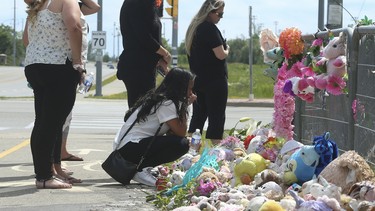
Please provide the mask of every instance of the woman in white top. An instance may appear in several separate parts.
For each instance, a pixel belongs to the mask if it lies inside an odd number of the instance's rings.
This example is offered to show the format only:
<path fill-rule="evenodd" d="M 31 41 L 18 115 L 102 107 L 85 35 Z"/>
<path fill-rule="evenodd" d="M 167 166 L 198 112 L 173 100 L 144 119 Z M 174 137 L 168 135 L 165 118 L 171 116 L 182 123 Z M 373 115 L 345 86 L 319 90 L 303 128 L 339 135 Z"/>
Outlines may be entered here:
<path fill-rule="evenodd" d="M 54 151 L 55 145 L 60 150 L 61 144 L 62 127 L 75 102 L 76 90 L 77 84 L 81 81 L 84 70 L 82 64 L 81 54 L 82 38 L 82 31 L 80 21 L 81 12 L 76 0 L 24 0 L 28 5 L 28 17 L 26 27 L 24 34 L 24 43 L 27 47 L 25 61 L 25 75 L 34 92 L 35 121 L 30 140 L 37 188 L 71 188 L 71 184 L 55 178 L 51 169 L 53 158 Z"/>
<path fill-rule="evenodd" d="M 135 174 L 133 180 L 149 186 L 155 186 L 156 178 L 152 176 L 147 167 L 154 167 L 158 165 L 176 160 L 186 153 L 189 149 L 189 141 L 185 138 L 187 127 L 188 105 L 194 101 L 196 97 L 192 92 L 193 84 L 193 76 L 190 72 L 177 68 L 171 69 L 162 82 L 156 89 L 148 92 L 145 96 L 138 100 L 132 108 L 125 115 L 126 122 L 117 137 L 122 137 L 135 120 L 136 122 L 122 141 L 117 138 L 114 145 L 119 151 L 125 160 L 135 163 L 139 162 L 149 143 L 152 139 L 160 124 L 164 123 L 157 135 L 140 167 L 140 171 Z"/>

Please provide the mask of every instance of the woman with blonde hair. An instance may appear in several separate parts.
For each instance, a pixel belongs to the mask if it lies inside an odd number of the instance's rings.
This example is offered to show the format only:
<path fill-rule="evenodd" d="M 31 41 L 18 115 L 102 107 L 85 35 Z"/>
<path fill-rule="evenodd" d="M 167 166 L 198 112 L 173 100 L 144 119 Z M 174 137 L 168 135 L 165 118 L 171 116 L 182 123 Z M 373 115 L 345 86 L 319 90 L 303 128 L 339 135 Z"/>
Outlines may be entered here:
<path fill-rule="evenodd" d="M 206 0 L 201 7 L 198 13 L 195 15 L 188 28 L 185 39 L 190 69 L 196 76 L 194 87 L 194 91 L 197 96 L 197 100 L 193 104 L 193 113 L 188 132 L 192 133 L 197 129 L 203 130 L 205 122 L 208 117 L 208 126 L 206 134 L 206 138 L 211 140 L 214 144 L 218 144 L 222 137 L 224 129 L 225 119 L 225 111 L 227 102 L 228 90 L 226 57 L 229 55 L 229 47 L 216 25 L 223 16 L 225 3 L 221 0 Z"/>
<path fill-rule="evenodd" d="M 60 154 L 62 130 L 63 125 L 75 102 L 77 84 L 82 81 L 82 76 L 85 71 L 83 67 L 81 55 L 82 37 L 82 28 L 80 22 L 81 12 L 76 0 L 24 0 L 28 7 L 28 16 L 23 39 L 26 48 L 25 67 L 25 75 L 34 92 L 35 121 L 30 140 L 32 154 L 36 179 L 36 187 L 52 189 L 59 188 L 71 188 L 72 185 L 53 176 L 52 165 L 54 155 Z"/>

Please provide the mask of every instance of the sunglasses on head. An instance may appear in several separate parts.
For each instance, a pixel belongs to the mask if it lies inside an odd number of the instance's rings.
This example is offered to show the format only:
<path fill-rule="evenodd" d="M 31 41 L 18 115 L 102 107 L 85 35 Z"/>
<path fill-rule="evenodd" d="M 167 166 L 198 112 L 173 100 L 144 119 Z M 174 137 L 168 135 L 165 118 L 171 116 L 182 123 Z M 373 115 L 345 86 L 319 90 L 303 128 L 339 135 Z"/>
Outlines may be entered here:
<path fill-rule="evenodd" d="M 215 12 L 215 13 L 219 18 L 223 18 L 223 16 L 224 12 Z"/>

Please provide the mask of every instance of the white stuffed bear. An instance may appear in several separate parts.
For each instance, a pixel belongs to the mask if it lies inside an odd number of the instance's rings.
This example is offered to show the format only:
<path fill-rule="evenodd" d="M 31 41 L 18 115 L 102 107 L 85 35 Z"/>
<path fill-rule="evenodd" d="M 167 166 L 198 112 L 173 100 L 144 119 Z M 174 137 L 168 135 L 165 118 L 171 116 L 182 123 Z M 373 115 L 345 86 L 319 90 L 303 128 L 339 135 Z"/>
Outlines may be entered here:
<path fill-rule="evenodd" d="M 335 37 L 329 41 L 328 45 L 323 48 L 322 54 L 323 58 L 316 63 L 316 66 L 320 66 L 324 71 L 320 74 L 312 78 L 314 79 L 308 81 L 314 81 L 308 85 L 310 85 L 317 88 L 322 90 L 327 89 L 327 93 L 328 92 L 334 95 L 340 95 L 342 90 L 336 91 L 337 87 L 343 89 L 347 85 L 343 79 L 347 72 L 346 63 L 346 38 L 345 33 L 341 32 L 338 37 Z"/>
<path fill-rule="evenodd" d="M 170 177 L 170 181 L 172 184 L 172 186 L 181 185 L 183 183 L 183 179 L 185 175 L 185 174 L 186 173 L 181 171 L 177 170 L 175 171 L 174 171 Z"/>

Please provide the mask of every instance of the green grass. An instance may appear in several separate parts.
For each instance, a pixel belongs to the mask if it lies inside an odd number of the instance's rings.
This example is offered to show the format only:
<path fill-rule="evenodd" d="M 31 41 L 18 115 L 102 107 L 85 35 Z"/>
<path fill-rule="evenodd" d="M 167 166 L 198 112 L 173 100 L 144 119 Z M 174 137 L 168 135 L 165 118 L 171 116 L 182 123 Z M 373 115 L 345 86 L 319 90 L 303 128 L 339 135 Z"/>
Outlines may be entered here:
<path fill-rule="evenodd" d="M 228 94 L 228 98 L 232 99 L 239 98 L 245 99 L 249 98 L 250 90 L 250 74 L 249 65 L 237 63 L 229 63 L 228 66 L 228 81 L 229 87 Z M 268 66 L 264 65 L 253 65 L 253 91 L 254 97 L 259 99 L 264 98 L 273 98 L 273 87 L 274 81 L 270 78 L 264 75 L 263 72 Z M 126 99 L 127 97 L 126 92 L 116 94 L 107 96 L 97 96 L 89 95 L 88 97 L 92 98 L 111 99 Z M 103 81 L 103 86 L 117 79 L 115 75 L 110 77 Z M 181 64 L 178 66 L 185 69 L 189 69 L 187 64 Z M 162 77 L 158 75 L 157 80 L 158 85 L 162 79 Z M 91 89 L 92 90 L 96 89 L 94 84 Z"/>
<path fill-rule="evenodd" d="M 228 64 L 228 71 L 229 77 L 228 75 L 229 91 L 229 98 L 248 98 L 250 93 L 250 74 L 249 65 L 236 63 Z M 263 74 L 263 70 L 268 67 L 265 65 L 253 65 L 253 93 L 255 98 L 273 98 L 273 87 L 274 81 L 268 77 Z"/>

